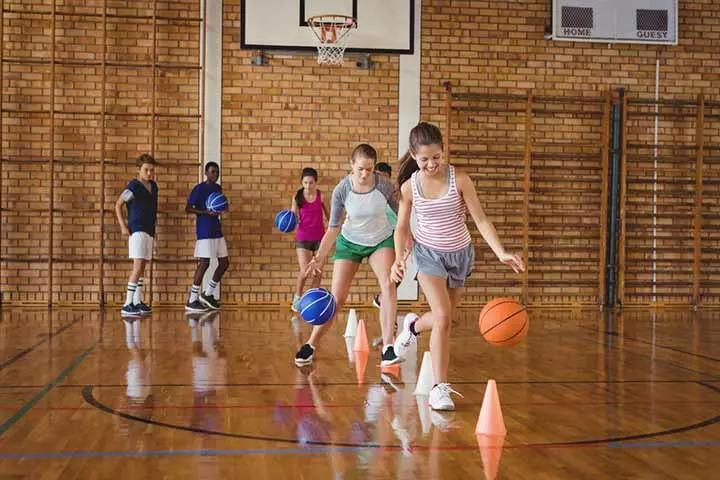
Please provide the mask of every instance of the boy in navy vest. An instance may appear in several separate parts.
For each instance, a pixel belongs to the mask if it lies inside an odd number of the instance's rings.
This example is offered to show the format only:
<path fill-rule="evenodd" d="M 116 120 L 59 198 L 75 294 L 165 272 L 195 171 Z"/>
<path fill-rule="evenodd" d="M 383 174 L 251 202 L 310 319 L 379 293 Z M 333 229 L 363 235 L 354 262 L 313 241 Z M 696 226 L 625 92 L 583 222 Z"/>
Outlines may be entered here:
<path fill-rule="evenodd" d="M 129 256 L 133 261 L 133 266 L 128 282 L 126 299 L 121 311 L 122 316 L 135 316 L 151 313 L 151 308 L 142 302 L 141 293 L 143 282 L 143 275 L 146 263 L 152 259 L 153 243 L 156 223 L 158 200 L 158 187 L 154 180 L 156 161 L 150 154 L 143 154 L 138 157 L 136 161 L 139 171 L 137 178 L 130 181 L 118 199 L 115 206 L 116 216 L 123 235 L 129 236 Z M 123 216 L 122 208 L 123 204 L 127 205 L 128 219 L 127 224 Z"/>
<path fill-rule="evenodd" d="M 196 243 L 194 256 L 199 260 L 194 276 L 188 301 L 184 309 L 189 312 L 200 312 L 210 309 L 216 310 L 220 308 L 220 302 L 216 298 L 214 294 L 223 275 L 228 268 L 229 264 L 227 245 L 222 233 L 219 217 L 220 213 L 209 211 L 206 206 L 206 202 L 211 193 L 217 192 L 222 193 L 222 188 L 217 182 L 219 175 L 219 165 L 214 162 L 208 162 L 205 167 L 206 181 L 195 186 L 189 195 L 186 206 L 186 212 L 196 216 Z M 218 264 L 204 293 L 200 291 L 203 278 L 210 264 L 211 258 L 217 258 Z"/>

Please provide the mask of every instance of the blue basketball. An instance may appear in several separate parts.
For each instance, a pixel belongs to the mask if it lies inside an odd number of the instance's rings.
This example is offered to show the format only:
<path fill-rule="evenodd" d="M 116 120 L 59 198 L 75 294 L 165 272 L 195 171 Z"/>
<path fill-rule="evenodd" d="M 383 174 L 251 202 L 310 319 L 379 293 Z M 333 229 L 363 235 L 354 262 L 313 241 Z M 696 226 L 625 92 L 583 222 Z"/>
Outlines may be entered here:
<path fill-rule="evenodd" d="M 332 294 L 325 289 L 321 288 L 313 288 L 304 293 L 300 300 L 299 307 L 300 313 L 303 319 L 308 323 L 312 325 L 322 325 L 331 319 L 335 313 L 336 303 Z"/>
<path fill-rule="evenodd" d="M 297 225 L 297 219 L 295 215 L 292 211 L 288 210 L 282 210 L 275 216 L 275 224 L 279 231 L 285 233 L 293 232 Z"/>
<path fill-rule="evenodd" d="M 211 211 L 219 213 L 225 211 L 228 207 L 228 201 L 226 197 L 222 193 L 218 192 L 212 192 L 208 197 L 206 201 L 206 208 Z"/>

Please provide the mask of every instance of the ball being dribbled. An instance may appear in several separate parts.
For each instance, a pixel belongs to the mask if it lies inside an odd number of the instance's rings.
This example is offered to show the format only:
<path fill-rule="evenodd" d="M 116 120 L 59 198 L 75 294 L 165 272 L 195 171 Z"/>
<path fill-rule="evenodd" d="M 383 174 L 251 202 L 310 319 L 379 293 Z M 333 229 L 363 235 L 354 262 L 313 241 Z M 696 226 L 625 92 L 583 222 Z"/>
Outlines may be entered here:
<path fill-rule="evenodd" d="M 324 324 L 332 318 L 336 309 L 336 302 L 332 294 L 324 288 L 314 288 L 305 292 L 301 298 L 299 304 L 299 310 L 300 314 L 305 321 L 312 325 L 320 325 Z"/>
<path fill-rule="evenodd" d="M 479 326 L 481 334 L 488 343 L 495 346 L 508 347 L 516 345 L 525 338 L 529 327 L 529 319 L 527 311 L 525 307 L 515 300 L 511 298 L 496 298 L 486 304 L 480 313 L 479 322 Z"/>

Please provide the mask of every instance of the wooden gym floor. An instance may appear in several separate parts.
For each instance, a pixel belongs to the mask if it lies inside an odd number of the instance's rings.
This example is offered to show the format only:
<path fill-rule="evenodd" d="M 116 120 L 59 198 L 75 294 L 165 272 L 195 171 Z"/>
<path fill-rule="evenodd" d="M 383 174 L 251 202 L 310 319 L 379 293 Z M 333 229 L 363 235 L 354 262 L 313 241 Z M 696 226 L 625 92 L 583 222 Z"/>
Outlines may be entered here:
<path fill-rule="evenodd" d="M 594 311 L 532 311 L 528 339 L 515 349 L 492 349 L 478 335 L 476 310 L 462 310 L 453 332 L 450 378 L 464 398 L 456 397 L 457 411 L 450 414 L 430 413 L 423 398 L 412 394 L 427 336 L 420 341 L 416 360 L 403 363 L 397 376 L 380 374 L 378 351 L 371 351 L 363 373 L 343 340 L 345 313 L 318 352 L 314 368 L 299 370 L 291 361 L 299 342 L 298 331 L 305 337 L 308 328 L 285 311 L 227 311 L 193 318 L 178 310 L 165 310 L 128 324 L 115 311 L 4 309 L 0 313 L 0 479 L 48 479 L 140 478 L 295 478 L 332 479 L 379 478 L 421 479 L 493 477 L 515 479 L 642 478 L 709 479 L 720 467 L 720 312 L 650 311 L 630 310 L 612 319 Z M 479 448 L 474 431 L 487 379 L 496 379 L 508 433 L 502 448 Z M 371 339 L 379 335 L 376 310 L 362 310 Z"/>

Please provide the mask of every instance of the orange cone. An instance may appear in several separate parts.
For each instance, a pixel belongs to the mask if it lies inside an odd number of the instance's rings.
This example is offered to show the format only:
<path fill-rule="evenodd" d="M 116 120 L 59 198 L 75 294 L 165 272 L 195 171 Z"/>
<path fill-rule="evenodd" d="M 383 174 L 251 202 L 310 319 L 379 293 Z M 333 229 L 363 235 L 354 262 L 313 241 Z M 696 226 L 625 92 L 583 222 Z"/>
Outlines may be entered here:
<path fill-rule="evenodd" d="M 504 422 L 498 394 L 495 380 L 489 380 L 485 392 L 484 397 L 475 432 L 477 434 L 505 436 L 507 432 Z"/>
<path fill-rule="evenodd" d="M 369 348 L 365 325 L 363 320 L 359 320 L 358 323 L 353 351 L 359 352 L 369 352 Z"/>
<path fill-rule="evenodd" d="M 362 385 L 364 382 L 364 377 L 368 361 L 368 352 L 364 351 L 355 351 L 354 354 L 356 376 L 358 385 Z"/>
<path fill-rule="evenodd" d="M 484 435 L 480 434 L 476 435 L 483 465 L 485 480 L 493 480 L 497 477 L 504 441 L 504 436 L 494 435 Z"/>

